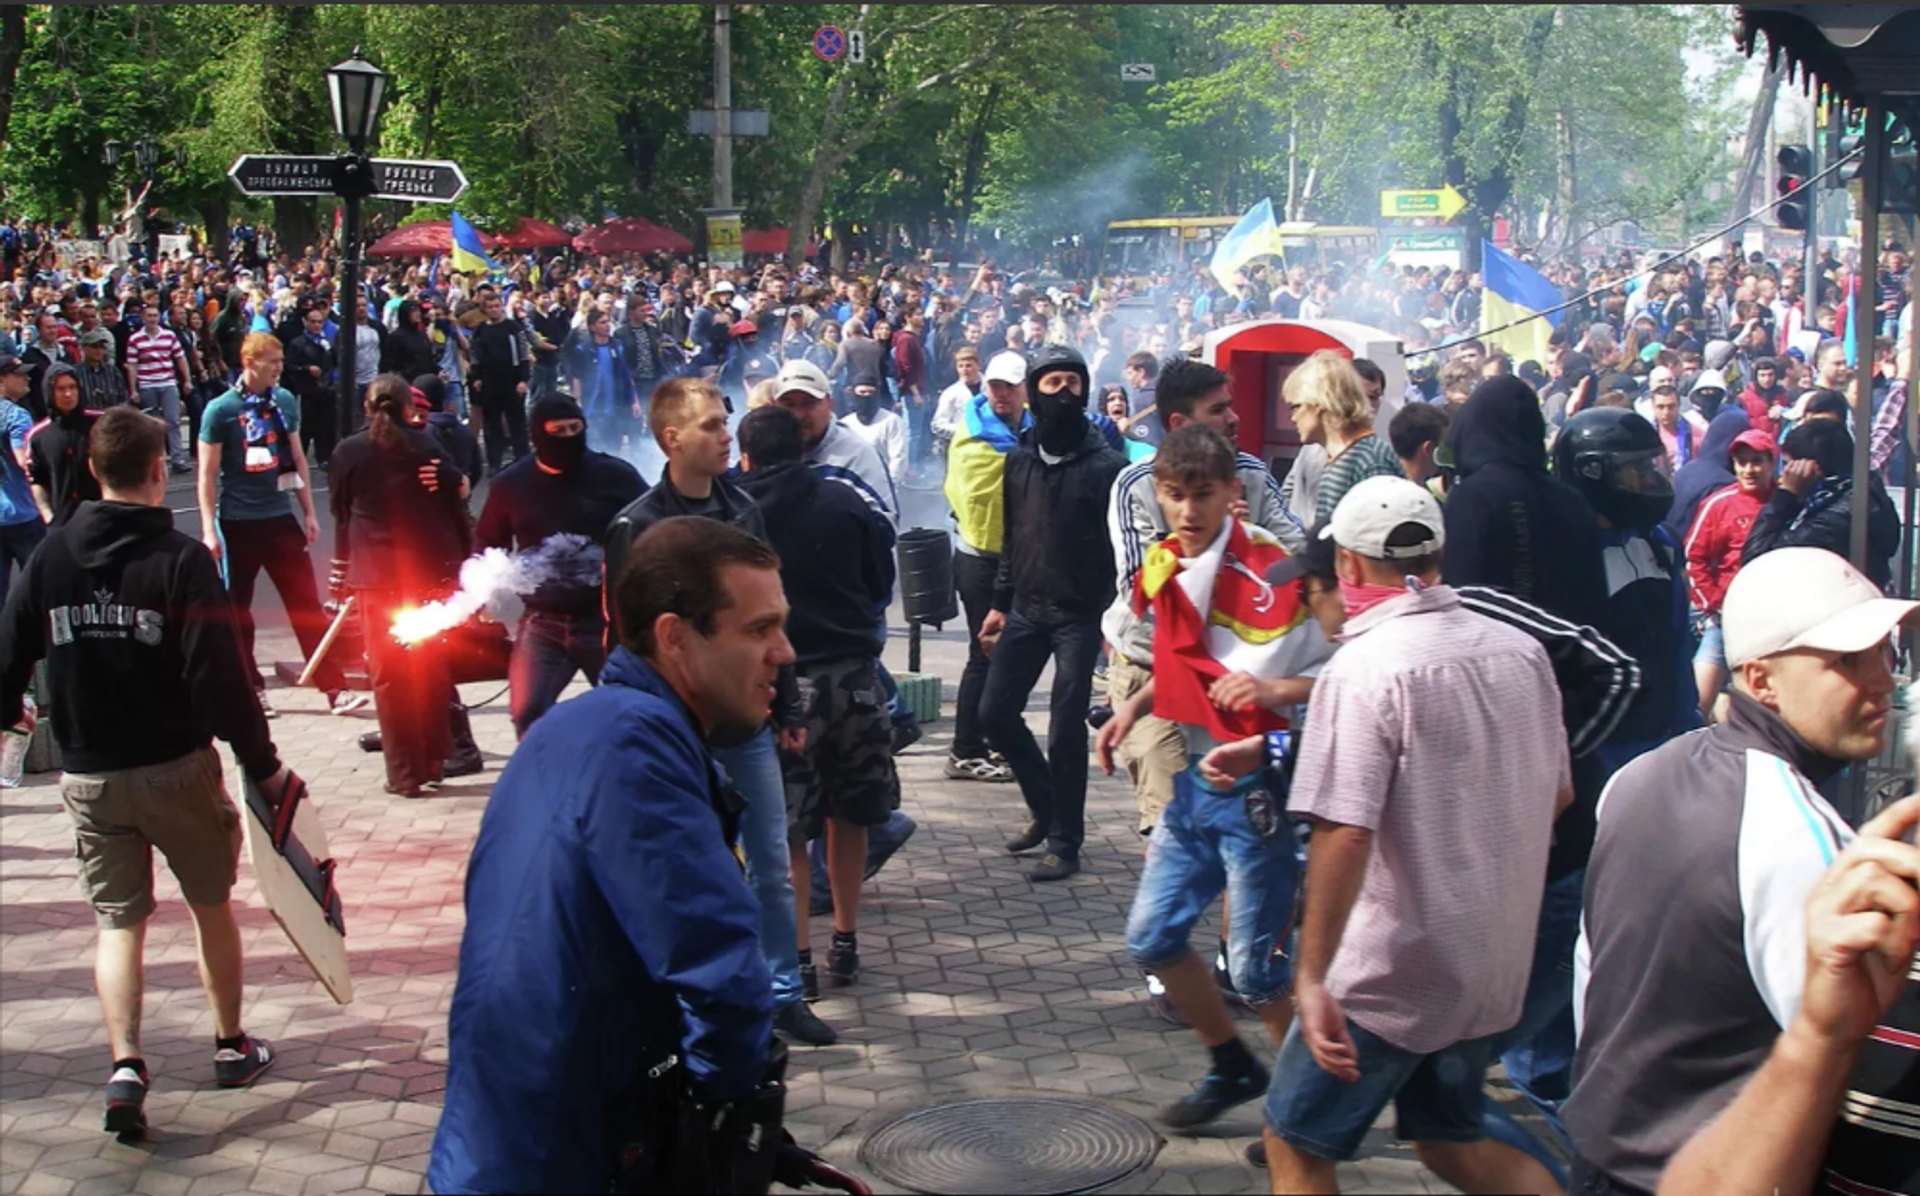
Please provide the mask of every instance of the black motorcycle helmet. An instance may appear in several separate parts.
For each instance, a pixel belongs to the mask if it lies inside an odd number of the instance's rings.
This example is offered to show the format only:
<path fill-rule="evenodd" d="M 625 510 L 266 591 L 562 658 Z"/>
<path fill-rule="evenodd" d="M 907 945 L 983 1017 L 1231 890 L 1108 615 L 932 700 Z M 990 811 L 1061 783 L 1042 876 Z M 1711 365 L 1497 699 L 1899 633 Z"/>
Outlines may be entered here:
<path fill-rule="evenodd" d="M 1673 504 L 1673 485 L 1656 465 L 1665 447 L 1654 424 L 1630 409 L 1595 407 L 1568 418 L 1553 446 L 1552 458 L 1555 474 L 1581 492 L 1595 511 L 1616 527 L 1647 530 L 1666 519 Z"/>

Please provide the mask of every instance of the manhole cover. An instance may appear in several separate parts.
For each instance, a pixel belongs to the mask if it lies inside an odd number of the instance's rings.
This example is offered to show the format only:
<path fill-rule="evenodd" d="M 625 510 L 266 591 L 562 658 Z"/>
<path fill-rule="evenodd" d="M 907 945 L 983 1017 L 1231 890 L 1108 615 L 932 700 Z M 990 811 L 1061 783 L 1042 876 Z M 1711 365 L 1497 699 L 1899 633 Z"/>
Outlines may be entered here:
<path fill-rule="evenodd" d="M 1140 1119 L 1092 1103 L 1045 1099 L 983 1099 L 919 1110 L 891 1121 L 867 1137 L 859 1154 L 865 1168 L 913 1192 L 952 1196 L 999 1193 L 1050 1196 L 1097 1191 L 1141 1171 L 1153 1160 L 1161 1144 L 1160 1136 Z"/>

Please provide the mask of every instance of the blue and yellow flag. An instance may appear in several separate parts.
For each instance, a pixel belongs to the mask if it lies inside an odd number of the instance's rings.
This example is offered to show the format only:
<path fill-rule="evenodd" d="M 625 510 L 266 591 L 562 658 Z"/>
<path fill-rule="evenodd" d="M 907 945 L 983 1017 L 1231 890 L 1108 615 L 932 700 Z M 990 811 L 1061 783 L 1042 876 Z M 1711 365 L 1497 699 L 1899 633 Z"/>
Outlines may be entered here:
<path fill-rule="evenodd" d="M 1254 258 L 1275 253 L 1277 229 L 1270 197 L 1249 210 L 1217 244 L 1210 262 L 1210 270 L 1223 287 L 1233 290 L 1236 272 Z"/>
<path fill-rule="evenodd" d="M 477 230 L 456 211 L 451 212 L 452 268 L 463 273 L 490 273 L 497 268 L 487 254 Z"/>
<path fill-rule="evenodd" d="M 1565 297 L 1544 275 L 1488 241 L 1482 240 L 1482 271 L 1484 287 L 1481 308 L 1482 340 L 1490 347 L 1498 347 L 1517 363 L 1528 359 L 1545 366 L 1550 359 L 1548 339 L 1561 320 L 1561 313 L 1540 314 L 1565 302 Z M 1518 322 L 1517 326 L 1499 332 L 1489 331 Z"/>

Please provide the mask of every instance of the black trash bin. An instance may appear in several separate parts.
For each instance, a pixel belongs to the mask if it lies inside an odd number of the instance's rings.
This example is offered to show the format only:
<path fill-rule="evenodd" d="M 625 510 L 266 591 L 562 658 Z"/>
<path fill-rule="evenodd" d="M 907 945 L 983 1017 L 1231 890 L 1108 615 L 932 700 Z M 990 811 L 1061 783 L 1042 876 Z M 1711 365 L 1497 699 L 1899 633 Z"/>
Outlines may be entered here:
<path fill-rule="evenodd" d="M 940 529 L 919 528 L 902 531 L 897 542 L 898 575 L 906 620 L 911 624 L 938 625 L 959 618 L 959 609 L 953 576 L 951 540 L 947 532 Z"/>

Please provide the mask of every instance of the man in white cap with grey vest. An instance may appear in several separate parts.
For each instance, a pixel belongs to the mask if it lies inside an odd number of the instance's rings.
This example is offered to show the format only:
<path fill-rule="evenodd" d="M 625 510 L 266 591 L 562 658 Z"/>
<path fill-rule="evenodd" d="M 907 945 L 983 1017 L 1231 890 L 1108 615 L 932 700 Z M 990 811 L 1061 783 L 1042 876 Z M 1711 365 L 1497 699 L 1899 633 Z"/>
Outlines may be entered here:
<path fill-rule="evenodd" d="M 1850 765 L 1878 757 L 1885 745 L 1895 687 L 1891 636 L 1920 604 L 1889 599 L 1841 557 L 1822 548 L 1777 549 L 1748 564 L 1730 586 L 1722 610 L 1726 655 L 1734 680 L 1727 720 L 1670 741 L 1621 769 L 1602 794 L 1576 959 L 1574 1006 L 1579 1039 L 1572 1093 L 1561 1114 L 1577 1150 L 1573 1189 L 1591 1195 L 1651 1193 L 1677 1151 L 1729 1106 L 1800 1017 L 1808 985 L 1807 902 L 1854 834 L 1815 788 Z M 1854 1132 L 1881 1122 L 1911 1147 L 1911 1118 L 1885 1114 L 1884 1091 L 1848 1105 L 1865 1111 Z M 1839 1191 L 1913 1190 L 1856 1174 Z M 1852 1145 L 1856 1166 L 1872 1149 L 1857 1139 Z M 1832 1117 L 1804 1132 L 1824 1136 Z M 1777 1180 L 1770 1191 L 1806 1190 Z M 1881 1075 L 1911 1074 L 1911 1062 Z"/>

